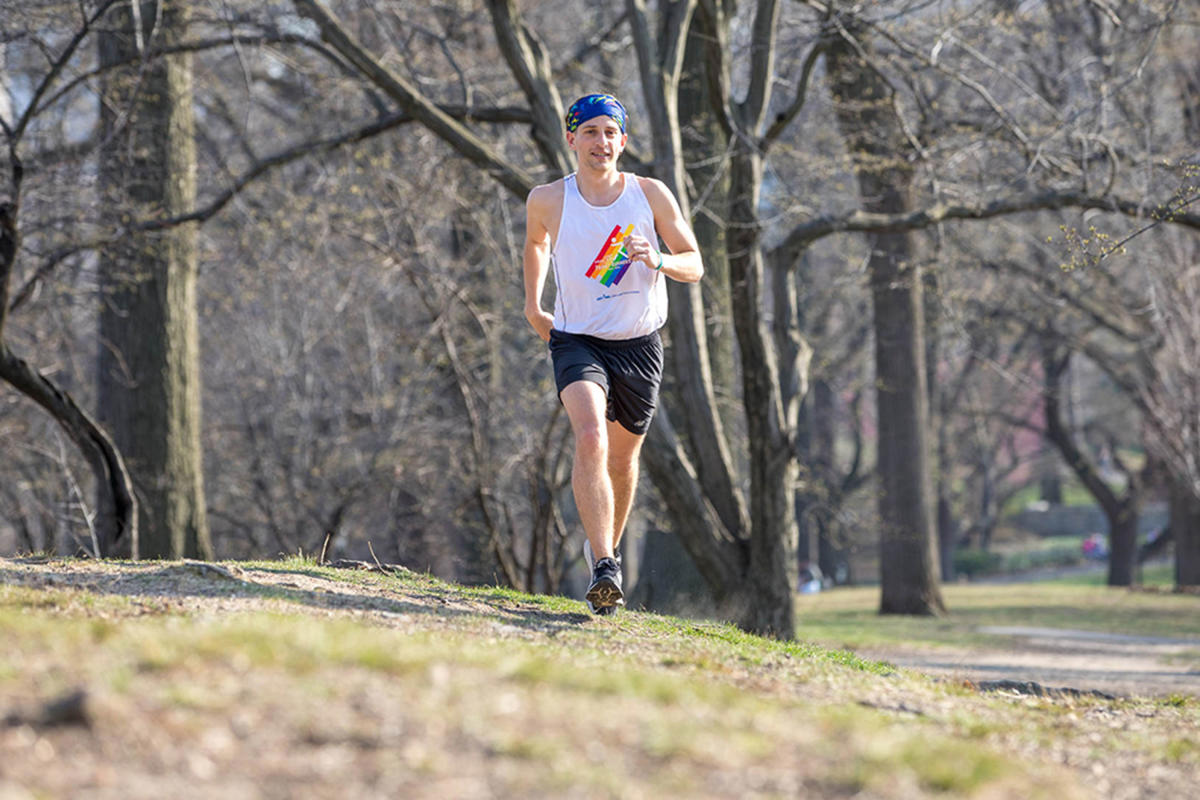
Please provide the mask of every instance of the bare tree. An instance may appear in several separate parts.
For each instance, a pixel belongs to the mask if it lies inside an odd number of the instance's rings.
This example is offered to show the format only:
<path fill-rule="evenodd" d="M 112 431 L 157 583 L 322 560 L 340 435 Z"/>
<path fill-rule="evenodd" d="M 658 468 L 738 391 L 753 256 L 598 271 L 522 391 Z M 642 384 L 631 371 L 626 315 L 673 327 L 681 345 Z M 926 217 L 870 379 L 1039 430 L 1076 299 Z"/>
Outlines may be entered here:
<path fill-rule="evenodd" d="M 137 506 L 128 472 L 120 452 L 109 436 L 69 393 L 12 350 L 6 339 L 6 327 L 14 300 L 12 286 L 23 239 L 21 213 L 26 170 L 22 155 L 23 146 L 44 99 L 100 18 L 115 4 L 113 0 L 102 4 L 92 12 L 77 14 L 75 30 L 50 58 L 36 81 L 28 105 L 12 120 L 0 118 L 0 129 L 5 134 L 7 156 L 6 183 L 0 198 L 0 378 L 47 411 L 60 425 L 88 461 L 100 491 L 96 525 L 97 539 L 94 549 L 97 555 L 111 553 L 119 541 L 135 556 L 138 550 Z"/>
<path fill-rule="evenodd" d="M 101 251 L 101 302 L 98 380 L 100 414 L 128 460 L 140 499 L 140 551 L 143 556 L 162 558 L 212 557 L 201 469 L 199 348 L 196 300 L 196 223 L 183 223 L 158 232 L 124 236 Z M 149 49 L 166 49 L 186 40 L 191 9 L 189 1 L 135 2 L 120 5 L 100 21 L 105 26 L 97 39 L 102 80 L 100 176 L 104 207 L 112 213 L 111 228 L 120 229 L 122 218 L 177 218 L 193 212 L 197 198 L 191 56 L 185 52 L 147 62 L 138 57 Z"/>
<path fill-rule="evenodd" d="M 1002 421 L 979 423 L 987 403 L 1022 395 L 993 392 L 1005 369 L 1030 370 L 1016 353 L 1020 326 L 968 325 L 1026 301 L 998 285 L 979 306 L 979 246 L 1024 265 L 1066 208 L 1110 225 L 1122 216 L 1150 226 L 1177 178 L 1181 136 L 1132 133 L 1161 116 L 1138 101 L 1180 94 L 1160 56 L 1173 31 L 1170 1 L 1115 8 L 1121 27 L 1088 3 L 954 5 L 698 0 L 595 8 L 580 25 L 570 0 L 525 5 L 494 0 L 482 14 L 462 6 L 323 4 L 301 1 L 281 6 L 194 5 L 190 36 L 162 51 L 156 39 L 126 67 L 141 74 L 167 55 L 191 51 L 203 66 L 194 93 L 200 184 L 194 210 L 167 218 L 132 218 L 118 229 L 88 208 L 72 225 L 58 224 L 46 164 L 87 187 L 87 156 L 100 140 L 17 136 L 32 176 L 7 307 L 21 309 L 28 328 L 0 327 L 1 341 L 47 358 L 48 303 L 37 287 L 90 288 L 94 252 L 123 238 L 198 223 L 204 368 L 206 488 L 217 550 L 227 553 L 368 548 L 455 577 L 549 588 L 563 575 L 571 508 L 557 494 L 559 446 L 540 348 L 521 334 L 501 282 L 513 277 L 512 209 L 534 183 L 571 169 L 561 138 L 561 105 L 568 92 L 612 88 L 634 109 L 633 165 L 668 181 L 707 238 L 706 262 L 730 267 L 721 291 L 673 287 L 667 408 L 645 449 L 647 469 L 671 523 L 727 616 L 749 629 L 790 637 L 797 504 L 859 514 L 844 493 L 871 471 L 846 451 L 873 452 L 877 401 L 857 385 L 883 376 L 858 360 L 873 289 L 901 302 L 911 324 L 901 377 L 927 382 L 939 408 L 938 473 L 963 476 L 963 520 L 986 530 L 1005 491 L 1003 474 L 1017 460 Z M 89 91 L 104 73 L 77 43 L 27 114 L 38 121 L 88 120 Z M 40 53 L 61 53 L 76 32 L 50 16 L 29 28 L 56 34 L 18 51 L 28 75 Z M 870 114 L 884 123 L 877 158 L 864 158 L 865 136 L 832 121 Z M 828 411 L 861 396 L 861 425 L 831 435 Z M 70 355 L 90 337 L 64 320 L 58 353 Z M 927 317 L 913 301 L 919 290 L 957 298 Z M 922 371 L 917 360 L 922 325 L 942 336 Z M 832 94 L 840 70 L 878 97 Z M 1197 228 L 1190 206 L 1171 206 L 1172 226 Z M 835 284 L 830 316 L 812 298 L 827 283 Z M 1080 353 L 1087 342 L 1082 325 L 1064 330 Z M 929 441 L 916 413 L 904 436 Z M 891 188 L 904 202 L 884 206 L 876 189 Z M 894 500 L 930 506 L 920 490 Z M 87 386 L 86 370 L 74 368 L 69 386 Z M 931 584 L 919 558 L 913 586 Z M 1036 35 L 1058 25 L 1060 38 Z"/>
<path fill-rule="evenodd" d="M 938 614 L 946 611 L 938 585 L 928 429 L 922 274 L 911 233 L 901 232 L 875 234 L 869 264 L 873 307 L 879 443 L 878 490 L 881 524 L 881 613 Z M 893 110 L 894 92 L 873 66 L 874 57 L 864 25 L 834 17 L 827 60 L 828 73 L 839 121 L 852 156 L 864 208 L 871 213 L 902 214 L 911 211 L 912 153 L 899 119 Z"/>

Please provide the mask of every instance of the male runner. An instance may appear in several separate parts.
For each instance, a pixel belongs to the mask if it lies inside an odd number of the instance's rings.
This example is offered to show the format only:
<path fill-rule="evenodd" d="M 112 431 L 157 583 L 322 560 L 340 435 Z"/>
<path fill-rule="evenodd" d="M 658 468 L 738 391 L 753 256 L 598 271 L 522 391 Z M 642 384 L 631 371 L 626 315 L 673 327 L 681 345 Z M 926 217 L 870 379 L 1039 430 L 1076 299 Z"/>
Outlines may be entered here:
<path fill-rule="evenodd" d="M 593 575 L 585 599 L 596 614 L 610 614 L 623 603 L 622 578 L 616 548 L 622 536 L 636 488 L 639 452 L 655 410 L 663 366 L 662 345 L 658 332 L 668 314 L 665 278 L 697 283 L 704 271 L 696 239 L 670 190 L 660 181 L 617 171 L 617 161 L 628 142 L 625 107 L 611 94 L 589 94 L 575 101 L 566 116 L 566 141 L 579 162 L 576 173 L 533 189 L 528 198 L 524 266 L 525 316 L 538 334 L 549 343 L 559 398 L 568 414 L 574 437 L 573 492 L 586 537 L 584 551 Z M 553 269 L 557 292 L 553 316 L 541 309 L 541 297 L 549 268 Z M 660 238 L 670 254 L 657 249 Z"/>

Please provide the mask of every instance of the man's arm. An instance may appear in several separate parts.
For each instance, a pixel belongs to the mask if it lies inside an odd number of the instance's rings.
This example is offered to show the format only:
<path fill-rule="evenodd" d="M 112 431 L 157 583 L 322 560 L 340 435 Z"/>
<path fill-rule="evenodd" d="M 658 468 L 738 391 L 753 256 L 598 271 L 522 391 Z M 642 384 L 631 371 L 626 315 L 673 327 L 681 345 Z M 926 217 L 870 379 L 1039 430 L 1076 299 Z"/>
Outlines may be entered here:
<path fill-rule="evenodd" d="M 654 214 L 655 226 L 659 236 L 670 252 L 660 253 L 654 243 L 650 243 L 640 237 L 634 246 L 632 256 L 651 269 L 656 269 L 661 262 L 661 272 L 675 280 L 683 282 L 697 282 L 703 277 L 704 269 L 698 243 L 674 196 L 662 182 L 655 179 L 639 178 L 641 186 Z"/>
<path fill-rule="evenodd" d="M 530 324 L 543 340 L 548 341 L 553 322 L 553 316 L 541 309 L 541 299 L 549 266 L 551 243 L 550 231 L 547 223 L 552 194 L 550 186 L 538 186 L 531 191 L 526 204 L 526 235 L 523 259 L 525 304 L 525 315 Z"/>

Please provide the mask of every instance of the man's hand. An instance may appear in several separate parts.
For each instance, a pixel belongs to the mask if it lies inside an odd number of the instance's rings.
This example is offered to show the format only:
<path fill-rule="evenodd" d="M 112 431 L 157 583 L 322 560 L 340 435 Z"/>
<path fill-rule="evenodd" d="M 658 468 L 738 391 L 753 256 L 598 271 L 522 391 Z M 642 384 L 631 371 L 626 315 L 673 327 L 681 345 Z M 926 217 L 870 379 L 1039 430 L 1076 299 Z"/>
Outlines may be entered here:
<path fill-rule="evenodd" d="M 526 318 L 535 331 L 543 340 L 548 342 L 553 324 L 553 316 L 539 308 L 535 309 L 526 309 Z"/>
<path fill-rule="evenodd" d="M 645 266 L 651 269 L 656 269 L 660 262 L 660 253 L 655 245 L 639 234 L 631 234 L 625 242 L 625 248 L 631 259 L 640 262 Z"/>

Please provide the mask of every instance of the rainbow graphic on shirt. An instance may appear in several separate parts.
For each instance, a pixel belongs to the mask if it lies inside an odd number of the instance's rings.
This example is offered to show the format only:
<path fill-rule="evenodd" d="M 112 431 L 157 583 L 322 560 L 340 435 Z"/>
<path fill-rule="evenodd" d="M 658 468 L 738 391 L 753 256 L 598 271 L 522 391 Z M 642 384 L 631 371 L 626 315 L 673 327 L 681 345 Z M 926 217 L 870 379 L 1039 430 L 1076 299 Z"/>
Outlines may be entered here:
<path fill-rule="evenodd" d="M 625 242 L 633 231 L 635 225 L 631 224 L 622 229 L 620 225 L 615 226 L 604 245 L 586 273 L 586 277 L 595 279 L 605 286 L 610 287 L 619 283 L 630 265 L 631 260 L 624 247 Z"/>

